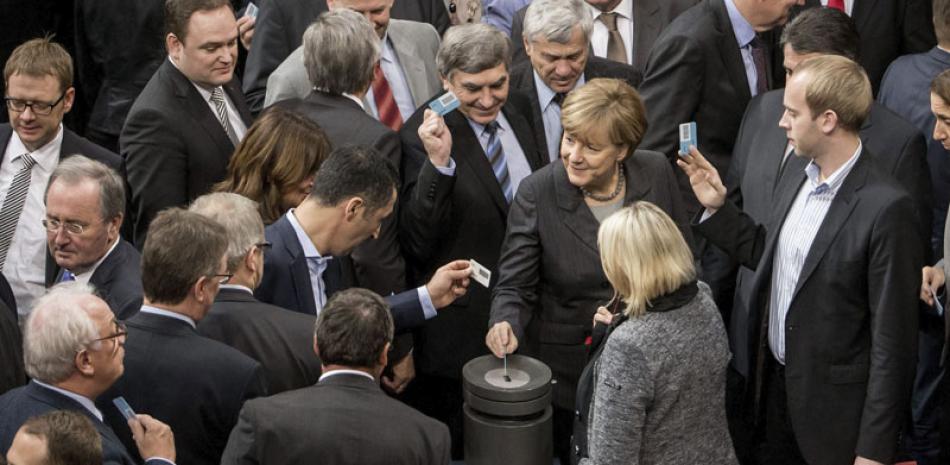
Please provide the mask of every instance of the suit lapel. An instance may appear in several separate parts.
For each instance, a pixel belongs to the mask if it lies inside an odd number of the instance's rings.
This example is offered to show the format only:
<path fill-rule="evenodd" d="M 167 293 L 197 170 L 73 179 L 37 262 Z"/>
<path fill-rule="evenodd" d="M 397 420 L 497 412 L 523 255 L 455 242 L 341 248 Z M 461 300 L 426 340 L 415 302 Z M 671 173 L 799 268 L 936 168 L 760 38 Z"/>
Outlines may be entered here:
<path fill-rule="evenodd" d="M 522 114 L 515 109 L 512 105 L 505 105 L 502 110 L 513 131 L 515 136 L 530 167 L 532 172 L 537 170 L 546 165 L 548 159 L 544 159 L 542 154 L 546 154 L 546 150 L 542 151 L 538 149 L 531 137 L 538 131 L 532 131 L 531 126 Z M 540 146 L 547 146 L 544 142 Z"/>
<path fill-rule="evenodd" d="M 717 19 L 719 52 L 733 87 L 744 103 L 751 99 L 748 80 L 742 58 L 725 5 L 722 0 L 718 0 L 710 3 Z"/>
<path fill-rule="evenodd" d="M 224 160 L 225 164 L 234 150 L 234 145 L 228 137 L 220 122 L 194 86 L 170 61 L 166 61 L 159 70 L 167 75 L 175 90 L 176 96 L 181 102 L 187 113 L 194 117 L 219 148 L 219 154 L 227 154 Z M 226 90 L 230 86 L 224 86 Z"/>
<path fill-rule="evenodd" d="M 316 309 L 309 272 L 309 268 L 301 246 L 292 225 L 285 215 L 275 225 L 275 229 L 281 237 L 286 253 L 291 257 L 290 270 L 297 301 L 301 303 L 304 308 L 298 309 L 309 314 L 316 315 Z"/>
<path fill-rule="evenodd" d="M 771 105 L 766 113 L 768 119 L 763 122 L 764 126 L 762 130 L 765 141 L 766 152 L 761 157 L 760 162 L 764 164 L 765 185 L 772 186 L 773 195 L 777 191 L 780 181 L 780 173 L 786 172 L 790 166 L 782 167 L 788 142 L 785 132 L 778 124 L 784 109 L 779 99 L 777 107 Z M 790 158 L 784 163 L 791 165 L 794 159 Z M 788 157 L 795 157 L 793 153 Z M 781 91 L 783 96 L 785 91 Z"/>
<path fill-rule="evenodd" d="M 640 70 L 644 69 L 651 49 L 651 45 L 660 34 L 661 21 L 658 17 L 660 9 L 656 0 L 640 0 L 633 2 L 634 46 L 633 63 L 630 64 Z"/>
<path fill-rule="evenodd" d="M 551 154 L 547 150 L 546 134 L 538 96 L 537 88 L 535 84 L 533 67 L 527 62 L 526 70 L 517 83 L 513 83 L 518 91 L 524 94 L 528 97 L 530 105 L 530 110 L 531 124 L 534 128 L 531 132 L 534 136 L 536 145 L 539 151 L 546 155 L 550 161 Z"/>
<path fill-rule="evenodd" d="M 495 204 L 499 209 L 503 216 L 507 217 L 508 205 L 497 179 L 474 131 L 469 124 L 467 119 L 459 112 L 453 112 L 446 116 L 445 121 L 449 128 L 453 137 L 453 146 L 460 148 L 456 153 L 458 157 L 457 161 L 468 166 L 480 183 L 489 194 Z"/>
<path fill-rule="evenodd" d="M 563 163 L 557 163 L 553 168 L 553 173 L 556 201 L 559 208 L 560 218 L 565 225 L 582 243 L 595 252 L 600 253 L 596 243 L 599 224 L 584 201 L 582 192 L 570 183 Z"/>
<path fill-rule="evenodd" d="M 416 106 L 420 106 L 432 96 L 426 94 L 426 85 L 427 79 L 422 59 L 416 53 L 412 44 L 411 38 L 403 36 L 403 32 L 397 20 L 392 20 L 388 29 L 388 36 L 404 74 L 409 87 L 412 99 Z"/>
<path fill-rule="evenodd" d="M 239 114 L 245 127 L 250 127 L 253 122 L 253 117 L 246 103 L 244 94 L 241 90 L 241 85 L 236 76 L 230 82 L 222 86 Z"/>

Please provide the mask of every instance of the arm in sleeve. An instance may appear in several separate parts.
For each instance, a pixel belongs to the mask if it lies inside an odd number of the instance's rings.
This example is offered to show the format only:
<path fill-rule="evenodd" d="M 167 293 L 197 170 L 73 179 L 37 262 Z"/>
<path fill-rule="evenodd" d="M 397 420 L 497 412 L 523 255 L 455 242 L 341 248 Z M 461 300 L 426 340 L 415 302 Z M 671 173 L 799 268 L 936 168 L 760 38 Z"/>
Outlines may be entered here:
<path fill-rule="evenodd" d="M 262 110 L 265 97 L 268 78 L 292 51 L 291 44 L 287 43 L 285 32 L 287 22 L 277 2 L 272 0 L 259 2 L 259 14 L 256 21 L 254 39 L 249 50 L 243 76 L 243 88 L 246 98 L 246 102 L 251 112 L 256 115 Z"/>
<path fill-rule="evenodd" d="M 241 411 L 236 425 L 231 432 L 226 446 L 221 459 L 221 465 L 257 465 L 260 463 L 257 456 L 257 446 L 255 442 L 256 436 L 256 414 L 253 402 L 247 402 Z"/>
<path fill-rule="evenodd" d="M 751 269 L 756 269 L 766 244 L 766 230 L 764 226 L 756 224 L 748 215 L 741 211 L 729 200 L 714 214 L 701 222 L 692 224 L 694 231 L 722 250 L 727 255 L 741 264 Z M 699 214 L 705 214 L 705 208 Z"/>
<path fill-rule="evenodd" d="M 456 180 L 456 176 L 444 174 L 430 162 L 421 141 L 415 131 L 417 126 L 406 125 L 400 133 L 402 144 L 402 175 L 405 182 L 401 193 L 402 203 L 400 207 L 400 239 L 406 254 L 417 261 L 426 263 L 435 249 L 433 245 L 438 243 L 446 232 L 453 206 L 453 193 Z"/>

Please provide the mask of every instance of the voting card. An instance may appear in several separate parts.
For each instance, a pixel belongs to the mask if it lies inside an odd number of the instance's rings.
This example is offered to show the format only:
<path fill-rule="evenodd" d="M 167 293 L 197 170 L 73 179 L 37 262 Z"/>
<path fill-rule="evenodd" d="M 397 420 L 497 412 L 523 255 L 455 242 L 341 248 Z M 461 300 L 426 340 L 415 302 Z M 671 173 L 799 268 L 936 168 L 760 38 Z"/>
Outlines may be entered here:
<path fill-rule="evenodd" d="M 451 91 L 430 102 L 428 107 L 441 116 L 443 116 L 459 107 L 460 103 L 455 95 Z"/>
<path fill-rule="evenodd" d="M 127 420 L 131 420 L 136 418 L 136 414 L 130 406 L 123 397 L 120 396 L 113 399 L 113 402 L 120 412 Z"/>
<path fill-rule="evenodd" d="M 249 2 L 246 7 L 245 9 L 244 16 L 249 16 L 255 18 L 257 17 L 259 9 L 254 3 Z"/>
<path fill-rule="evenodd" d="M 488 289 L 491 279 L 491 272 L 485 267 L 474 260 L 469 260 L 470 264 L 472 268 L 472 279 Z"/>
<path fill-rule="evenodd" d="M 697 146 L 697 130 L 695 122 L 687 122 L 679 125 L 679 138 L 680 144 L 679 153 L 682 157 L 688 155 L 690 146 Z"/>
<path fill-rule="evenodd" d="M 939 298 L 935 291 L 931 288 L 931 294 L 934 301 L 934 308 L 938 316 L 943 316 L 944 312 L 944 308 Z"/>

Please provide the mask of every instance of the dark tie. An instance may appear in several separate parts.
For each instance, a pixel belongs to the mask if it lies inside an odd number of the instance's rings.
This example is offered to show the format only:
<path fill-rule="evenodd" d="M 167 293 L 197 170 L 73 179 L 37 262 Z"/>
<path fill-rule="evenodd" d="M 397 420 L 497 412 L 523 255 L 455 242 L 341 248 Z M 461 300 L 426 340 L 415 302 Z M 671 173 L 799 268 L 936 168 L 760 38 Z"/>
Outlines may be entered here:
<path fill-rule="evenodd" d="M 556 93 L 553 98 L 552 100 L 556 103 L 559 108 L 563 106 L 563 101 L 564 101 L 566 97 L 566 93 Z"/>
<path fill-rule="evenodd" d="M 215 105 L 217 118 L 224 129 L 228 137 L 235 146 L 240 142 L 237 137 L 229 121 L 228 113 L 222 88 L 220 86 L 214 88 L 211 93 L 210 101 Z"/>
<path fill-rule="evenodd" d="M 0 214 L 0 271 L 4 266 L 6 257 L 8 252 L 28 193 L 31 180 L 31 171 L 36 162 L 30 154 L 26 153 L 17 158 L 21 161 L 21 168 L 15 175 L 6 194 Z"/>
<path fill-rule="evenodd" d="M 844 0 L 828 0 L 827 7 L 837 9 L 841 11 L 846 13 L 845 4 L 844 5 Z"/>
<path fill-rule="evenodd" d="M 496 178 L 509 205 L 513 196 L 510 179 L 506 158 L 498 131 L 499 126 L 496 120 L 485 126 L 485 131 L 489 136 L 488 143 L 486 149 L 486 154 Z"/>
<path fill-rule="evenodd" d="M 627 63 L 627 56 L 622 37 L 617 28 L 616 22 L 617 13 L 611 12 L 609 13 L 602 13 L 597 17 L 606 27 L 608 33 L 607 54 L 607 58 L 613 61 L 623 63 Z"/>
<path fill-rule="evenodd" d="M 767 92 L 768 88 L 768 82 L 766 66 L 766 55 L 763 42 L 757 35 L 749 44 L 750 49 L 756 73 L 756 80 L 755 87 L 756 91 L 753 96 Z"/>
<path fill-rule="evenodd" d="M 374 78 L 372 84 L 374 99 L 376 104 L 380 122 L 389 127 L 394 131 L 398 131 L 401 127 L 403 123 L 401 115 L 390 86 L 378 62 L 374 69 Z"/>

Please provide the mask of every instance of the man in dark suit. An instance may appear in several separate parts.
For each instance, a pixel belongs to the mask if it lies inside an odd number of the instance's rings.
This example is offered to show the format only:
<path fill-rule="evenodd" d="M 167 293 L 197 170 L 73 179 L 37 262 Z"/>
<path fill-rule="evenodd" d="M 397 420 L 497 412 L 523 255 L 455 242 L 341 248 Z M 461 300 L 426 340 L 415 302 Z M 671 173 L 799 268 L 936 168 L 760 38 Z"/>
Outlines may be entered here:
<path fill-rule="evenodd" d="M 229 440 L 221 464 L 228 465 L 255 463 L 278 464 L 307 463 L 318 457 L 321 462 L 339 465 L 384 465 L 447 464 L 449 460 L 449 433 L 444 425 L 383 394 L 378 384 L 394 334 L 394 326 L 385 301 L 369 290 L 353 289 L 340 292 L 331 299 L 320 314 L 315 325 L 314 347 L 323 362 L 323 374 L 316 385 L 270 397 L 249 401 L 241 411 L 240 419 Z"/>
<path fill-rule="evenodd" d="M 158 211 L 173 206 L 181 206 L 210 190 L 212 185 L 224 178 L 231 155 L 251 124 L 251 118 L 234 72 L 237 55 L 238 29 L 229 0 L 168 0 L 165 15 L 167 33 L 165 41 L 169 59 L 162 64 L 133 104 L 120 137 L 121 152 L 127 163 L 132 205 L 133 236 L 136 247 L 143 247 L 149 223 Z"/>
<path fill-rule="evenodd" d="M 33 39 L 16 48 L 5 65 L 6 107 L 11 123 L 0 125 L 0 142 L 3 146 L 3 154 L 0 160 L 0 195 L 6 208 L 0 208 L 0 224 L 4 224 L 0 237 L 0 267 L 12 287 L 21 319 L 28 313 L 34 300 L 45 292 L 47 279 L 58 271 L 55 263 L 47 252 L 46 232 L 41 223 L 45 213 L 44 194 L 50 175 L 60 160 L 78 152 L 121 172 L 121 159 L 116 155 L 82 138 L 63 126 L 63 118 L 72 108 L 75 96 L 72 59 L 61 46 L 46 39 Z"/>
<path fill-rule="evenodd" d="M 640 90 L 648 110 L 649 128 L 640 147 L 665 153 L 671 161 L 675 160 L 679 145 L 678 124 L 693 121 L 697 123 L 698 147 L 721 173 L 725 173 L 728 167 L 742 115 L 750 99 L 774 86 L 772 65 L 767 58 L 772 40 L 770 30 L 785 23 L 792 6 L 805 0 L 781 0 L 766 2 L 747 0 L 703 0 L 675 19 L 657 40 L 651 54 Z M 683 175 L 678 175 L 688 213 L 693 213 L 700 208 Z"/>
<path fill-rule="evenodd" d="M 529 121 L 531 110 L 525 96 L 509 91 L 510 41 L 500 31 L 484 24 L 468 24 L 452 28 L 444 38 L 437 59 L 444 88 L 456 95 L 460 103 L 459 111 L 447 114 L 444 119 L 424 106 L 407 123 L 400 132 L 405 153 L 401 235 L 415 283 L 432 274 L 441 263 L 456 259 L 473 259 L 494 272 L 504 234 L 509 204 L 521 180 L 547 163 L 548 159 L 536 146 Z M 450 311 L 430 321 L 416 335 L 415 357 L 420 373 L 408 400 L 427 414 L 447 423 L 453 435 L 453 457 L 460 457 L 462 413 L 461 368 L 471 358 L 488 353 L 482 341 L 487 328 L 490 303 L 490 289 L 478 285 Z"/>
<path fill-rule="evenodd" d="M 6 304 L 0 301 L 0 394 L 25 384 L 26 380 L 23 363 L 22 342 L 20 330 L 15 313 L 8 308 Z M 3 279 L 1 274 L 0 279 Z"/>
<path fill-rule="evenodd" d="M 39 299 L 25 326 L 26 335 L 24 348 L 27 372 L 32 379 L 31 383 L 0 396 L 0 456 L 5 454 L 20 426 L 30 418 L 54 410 L 68 410 L 80 412 L 93 423 L 101 438 L 104 464 L 129 465 L 137 464 L 110 426 L 103 422 L 103 413 L 116 408 L 111 403 L 112 397 L 104 396 L 103 409 L 98 409 L 94 403 L 123 373 L 125 330 L 103 300 L 95 296 L 90 286 L 79 283 L 67 283 L 56 286 Z M 141 413 L 135 420 L 124 424 L 137 430 L 137 443 L 132 445 L 143 457 L 150 457 L 146 465 L 166 465 L 175 461 L 175 446 L 169 426 Z M 146 410 L 139 406 L 134 406 L 141 412 Z"/>
<path fill-rule="evenodd" d="M 133 408 L 140 409 L 166 421 L 175 432 L 178 457 L 182 463 L 210 465 L 219 463 L 229 433 L 245 400 L 266 394 L 265 382 L 260 364 L 237 350 L 197 334 L 196 325 L 209 311 L 219 288 L 231 275 L 226 270 L 227 233 L 222 226 L 201 215 L 174 208 L 161 212 L 152 223 L 150 234 L 142 253 L 142 279 L 145 301 L 140 311 L 126 322 L 129 335 L 125 345 L 125 373 L 100 401 L 106 420 L 130 450 L 134 438 L 118 409 L 106 409 L 107 405 L 114 397 L 123 396 Z"/>
<path fill-rule="evenodd" d="M 917 311 L 913 312 L 923 254 L 914 200 L 890 176 L 878 170 L 876 160 L 857 134 L 869 111 L 873 99 L 869 81 L 859 64 L 840 56 L 818 56 L 798 64 L 786 87 L 783 103 L 786 109 L 780 123 L 795 151 L 775 192 L 772 214 L 759 225 L 726 199 L 726 190 L 715 168 L 695 149 L 678 163 L 688 175 L 694 191 L 705 210 L 695 230 L 747 267 L 755 269 L 744 340 L 734 340 L 732 350 L 747 379 L 747 404 L 765 424 L 758 427 L 764 438 L 760 463 L 893 464 L 912 389 L 917 342 Z"/>
<path fill-rule="evenodd" d="M 259 284 L 264 272 L 264 252 L 271 244 L 264 239 L 264 227 L 256 203 L 242 196 L 231 193 L 212 193 L 200 197 L 189 207 L 190 211 L 203 215 L 221 224 L 228 233 L 227 273 L 234 274 L 226 284 L 222 284 L 210 312 L 197 324 L 200 335 L 228 344 L 261 363 L 268 385 L 268 393 L 272 395 L 285 391 L 313 385 L 318 381 L 321 371 L 319 358 L 314 355 L 312 348 L 312 328 L 315 321 L 315 316 L 287 310 L 258 301 L 253 297 L 253 291 Z"/>
<path fill-rule="evenodd" d="M 322 13 L 328 11 L 328 4 L 333 0 L 273 0 L 261 3 L 254 39 L 249 54 L 244 76 L 244 90 L 252 111 L 259 112 L 263 106 L 268 76 L 302 43 L 301 38 L 309 25 Z M 441 36 L 449 26 L 449 18 L 443 0 L 348 0 L 356 5 L 358 10 L 370 12 L 378 11 L 390 5 L 392 18 L 429 23 L 434 26 Z"/>
<path fill-rule="evenodd" d="M 601 77 L 622 79 L 636 89 L 642 78 L 641 72 L 630 66 L 591 55 L 588 45 L 593 24 L 588 9 L 581 0 L 536 0 L 528 7 L 524 19 L 524 45 L 529 61 L 515 64 L 512 68 L 510 76 L 512 88 L 528 96 L 531 102 L 531 117 L 536 146 L 542 149 L 550 161 L 558 160 L 561 136 L 560 105 L 567 93 L 584 84 L 587 80 Z"/>
<path fill-rule="evenodd" d="M 125 213 L 125 192 L 122 179 L 111 169 L 103 164 L 77 154 L 60 163 L 51 176 L 46 195 L 46 214 L 44 219 L 49 250 L 60 270 L 55 278 L 47 282 L 47 286 L 64 281 L 76 281 L 92 284 L 120 320 L 125 320 L 138 311 L 142 303 L 141 275 L 139 270 L 140 254 L 132 245 L 119 236 Z"/>

